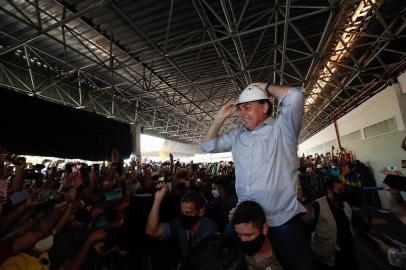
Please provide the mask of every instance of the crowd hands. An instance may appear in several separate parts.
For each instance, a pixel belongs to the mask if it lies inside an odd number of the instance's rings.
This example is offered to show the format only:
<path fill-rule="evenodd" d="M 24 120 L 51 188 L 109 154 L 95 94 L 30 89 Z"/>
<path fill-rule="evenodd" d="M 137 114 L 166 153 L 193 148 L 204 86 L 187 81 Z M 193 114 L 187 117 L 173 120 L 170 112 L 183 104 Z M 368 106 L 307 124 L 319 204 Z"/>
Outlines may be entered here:
<path fill-rule="evenodd" d="M 182 163 L 170 156 L 170 160 L 165 162 L 141 162 L 133 158 L 128 166 L 120 158 L 117 150 L 112 150 L 111 161 L 107 166 L 103 163 L 90 165 L 80 162 L 73 162 L 60 166 L 59 162 L 49 162 L 42 164 L 27 164 L 26 159 L 9 152 L 0 146 L 0 269 L 29 269 L 34 266 L 40 269 L 93 269 L 112 268 L 112 259 L 128 255 L 128 251 L 121 244 L 123 236 L 123 225 L 132 198 L 139 196 L 147 198 L 157 192 L 161 182 L 171 186 L 172 193 L 179 198 L 190 191 L 202 191 L 205 195 L 205 202 L 213 205 L 212 216 L 224 227 L 227 222 L 228 207 L 224 209 L 215 205 L 215 199 L 224 200 L 225 195 L 231 208 L 235 203 L 235 193 L 227 191 L 233 187 L 233 164 L 224 162 L 203 164 Z M 214 184 L 214 178 L 223 176 L 225 181 Z"/>
<path fill-rule="evenodd" d="M 351 151 L 347 151 L 343 148 L 338 149 L 335 152 L 332 146 L 332 151 L 324 154 L 320 154 L 310 155 L 306 157 L 303 155 L 300 159 L 299 178 L 300 182 L 299 189 L 299 201 L 305 204 L 313 201 L 325 195 L 326 185 L 326 181 L 333 178 L 338 180 L 344 184 L 346 188 L 347 198 L 352 205 L 362 206 L 362 195 L 361 191 L 362 187 L 371 186 L 375 186 L 375 182 L 368 167 L 360 161 L 355 159 Z"/>
<path fill-rule="evenodd" d="M 83 163 L 69 163 L 62 167 L 55 163 L 46 168 L 42 165 L 27 166 L 25 159 L 9 154 L 2 147 L 0 157 L 0 233 L 0 269 L 28 269 L 27 264 L 37 264 L 46 269 L 156 269 L 260 269 L 261 265 L 268 265 L 275 269 L 283 269 L 273 251 L 263 210 L 258 204 L 250 201 L 238 204 L 234 186 L 235 176 L 233 162 L 203 163 L 181 163 L 170 154 L 170 160 L 163 162 L 149 162 L 132 159 L 129 165 L 124 164 L 117 151 L 113 150 L 109 165 L 87 165 Z M 362 187 L 374 185 L 369 170 L 362 162 L 355 160 L 350 152 L 340 149 L 334 153 L 334 148 L 330 153 L 300 158 L 300 172 L 298 184 L 298 200 L 308 211 L 302 218 L 309 226 L 309 237 L 315 229 L 314 202 L 326 195 L 334 198 L 336 186 L 328 184 L 331 179 L 341 183 L 346 193 L 346 200 L 352 205 L 362 205 L 361 191 Z M 130 264 L 125 267 L 113 263 L 127 256 L 136 257 L 141 260 L 153 261 L 134 268 Z M 134 198 L 138 198 L 136 209 L 140 203 L 147 208 L 145 215 L 130 209 Z M 164 252 L 148 243 L 156 243 L 154 239 L 172 242 L 176 245 L 164 246 Z M 147 242 L 134 243 L 132 233 L 145 235 Z M 399 200 L 399 192 L 384 185 L 385 189 Z M 146 257 L 141 259 L 133 252 L 140 252 Z M 170 205 L 168 198 L 172 198 L 176 205 Z M 162 213 L 169 208 L 173 215 Z M 396 173 L 385 169 L 383 174 Z M 165 259 L 152 260 L 158 251 L 157 257 Z M 143 246 L 132 250 L 131 245 Z M 369 230 L 367 226 L 361 225 L 362 229 Z M 174 255 L 176 259 L 167 257 Z"/>
<path fill-rule="evenodd" d="M 134 182 L 138 181 L 134 165 L 126 170 L 121 170 L 116 150 L 112 154 L 112 161 L 107 167 L 96 164 L 92 166 L 78 162 L 67 163 L 64 167 L 58 166 L 58 162 L 51 163 L 48 168 L 43 164 L 27 164 L 26 159 L 10 153 L 1 147 L 0 157 L 0 269 L 93 269 L 93 265 L 103 266 L 108 263 L 108 255 L 120 252 L 120 247 L 116 245 L 117 235 L 122 225 L 126 210 L 129 204 L 130 188 L 126 186 L 126 181 Z"/>

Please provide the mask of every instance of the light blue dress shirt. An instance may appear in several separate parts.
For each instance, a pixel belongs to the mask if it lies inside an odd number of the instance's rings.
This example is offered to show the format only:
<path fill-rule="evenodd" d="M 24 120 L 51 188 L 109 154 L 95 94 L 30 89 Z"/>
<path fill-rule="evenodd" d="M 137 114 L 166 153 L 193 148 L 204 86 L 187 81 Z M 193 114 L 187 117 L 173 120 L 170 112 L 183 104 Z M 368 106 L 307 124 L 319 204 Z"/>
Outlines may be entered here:
<path fill-rule="evenodd" d="M 236 190 L 239 202 L 250 200 L 257 202 L 263 207 L 267 218 L 267 223 L 271 226 L 278 226 L 283 224 L 299 213 L 305 211 L 297 199 L 296 186 L 299 164 L 297 151 L 298 137 L 300 130 L 304 111 L 303 100 L 304 88 L 290 88 L 284 95 L 278 98 L 278 111 L 276 119 L 269 117 L 253 130 L 248 130 L 242 125 L 213 139 L 201 142 L 201 148 L 206 152 L 213 153 L 231 151 L 235 165 L 236 177 Z"/>

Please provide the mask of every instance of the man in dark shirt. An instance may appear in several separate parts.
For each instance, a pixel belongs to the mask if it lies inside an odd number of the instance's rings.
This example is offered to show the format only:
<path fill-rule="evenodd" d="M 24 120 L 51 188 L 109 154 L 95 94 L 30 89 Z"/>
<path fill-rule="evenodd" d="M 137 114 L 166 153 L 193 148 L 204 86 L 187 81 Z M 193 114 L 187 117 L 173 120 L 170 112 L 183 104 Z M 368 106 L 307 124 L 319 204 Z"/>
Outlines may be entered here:
<path fill-rule="evenodd" d="M 158 185 L 159 190 L 155 194 L 154 202 L 148 217 L 146 229 L 146 235 L 164 240 L 173 237 L 178 241 L 180 247 L 180 251 L 182 259 L 185 258 L 189 249 L 195 245 L 201 240 L 210 234 L 218 232 L 218 228 L 216 224 L 203 216 L 205 212 L 205 202 L 199 192 L 189 192 L 184 195 L 181 200 L 181 216 L 167 223 L 159 223 L 159 211 L 162 200 L 169 188 L 165 182 Z"/>

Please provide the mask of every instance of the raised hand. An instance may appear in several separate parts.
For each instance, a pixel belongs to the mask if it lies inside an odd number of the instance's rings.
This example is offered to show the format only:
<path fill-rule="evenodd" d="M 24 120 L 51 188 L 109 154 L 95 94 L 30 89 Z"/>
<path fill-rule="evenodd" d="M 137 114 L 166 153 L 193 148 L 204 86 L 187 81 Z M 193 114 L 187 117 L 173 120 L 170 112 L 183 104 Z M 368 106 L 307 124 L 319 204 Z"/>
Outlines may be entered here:
<path fill-rule="evenodd" d="M 216 116 L 216 118 L 225 119 L 232 115 L 235 111 L 237 107 L 236 102 L 237 101 L 230 101 L 222 106 Z"/>
<path fill-rule="evenodd" d="M 168 187 L 167 183 L 163 182 L 159 183 L 158 183 L 156 187 L 158 189 L 155 194 L 155 199 L 162 201 L 163 198 L 168 191 L 169 190 Z"/>

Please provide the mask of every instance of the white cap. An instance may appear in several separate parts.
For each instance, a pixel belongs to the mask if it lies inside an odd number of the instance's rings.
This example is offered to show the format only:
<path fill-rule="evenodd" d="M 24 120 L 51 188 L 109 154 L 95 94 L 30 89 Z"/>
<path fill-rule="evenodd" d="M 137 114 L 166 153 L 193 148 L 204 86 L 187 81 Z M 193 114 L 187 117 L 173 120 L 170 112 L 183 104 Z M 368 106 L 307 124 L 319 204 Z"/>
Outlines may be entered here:
<path fill-rule="evenodd" d="M 250 84 L 243 90 L 239 97 L 238 104 L 254 101 L 263 100 L 269 100 L 269 98 L 266 93 L 257 86 L 254 84 Z"/>

